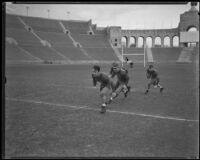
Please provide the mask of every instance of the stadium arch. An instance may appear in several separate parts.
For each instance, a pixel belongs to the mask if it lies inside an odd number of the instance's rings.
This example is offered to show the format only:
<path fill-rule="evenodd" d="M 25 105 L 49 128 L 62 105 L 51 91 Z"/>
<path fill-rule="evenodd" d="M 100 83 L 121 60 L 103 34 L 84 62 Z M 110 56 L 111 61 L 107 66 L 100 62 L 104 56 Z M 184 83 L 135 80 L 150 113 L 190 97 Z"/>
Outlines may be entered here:
<path fill-rule="evenodd" d="M 123 47 L 127 48 L 128 46 L 128 37 L 124 36 L 121 38 L 121 40 Z"/>
<path fill-rule="evenodd" d="M 144 41 L 145 38 L 141 36 L 139 38 L 138 36 L 138 41 L 137 45 L 138 43 L 138 48 L 142 48 L 143 47 L 145 42 Z"/>
<path fill-rule="evenodd" d="M 155 36 L 154 43 L 154 47 L 161 47 L 161 37 L 157 36 L 156 38 Z"/>
<path fill-rule="evenodd" d="M 153 38 L 150 36 L 146 38 L 146 44 L 148 48 L 152 48 L 153 44 Z"/>
<path fill-rule="evenodd" d="M 170 37 L 169 36 L 165 36 L 164 39 L 164 47 L 170 47 Z"/>
<path fill-rule="evenodd" d="M 136 38 L 133 36 L 131 36 L 130 39 L 129 47 L 136 47 Z"/>
<path fill-rule="evenodd" d="M 140 36 L 144 38 L 142 44 L 146 44 L 146 38 L 148 37 L 152 37 L 152 47 L 167 47 L 175 47 L 179 46 L 180 47 L 185 47 L 184 43 L 180 42 L 180 33 L 182 32 L 186 32 L 191 28 L 196 27 L 197 30 L 199 30 L 199 18 L 198 11 L 195 7 L 191 2 L 191 7 L 189 11 L 187 11 L 182 14 L 180 14 L 180 20 L 178 25 L 176 28 L 166 29 L 138 30 L 123 30 L 118 26 L 116 31 L 116 27 L 109 27 L 109 33 L 108 33 L 111 40 L 112 41 L 116 38 L 121 39 L 122 37 L 126 37 L 126 47 L 130 47 L 132 45 L 128 45 L 131 38 L 131 37 L 135 37 L 135 44 L 136 48 L 141 48 L 141 40 Z M 169 42 L 165 42 L 165 37 L 168 36 L 167 41 Z M 116 47 L 121 47 L 121 46 L 120 42 Z M 156 37 L 160 37 L 160 40 L 156 40 L 159 39 Z"/>
<path fill-rule="evenodd" d="M 174 37 L 173 35 L 172 42 L 173 40 L 172 45 L 173 43 L 172 47 L 179 47 L 179 38 L 176 34 Z"/>

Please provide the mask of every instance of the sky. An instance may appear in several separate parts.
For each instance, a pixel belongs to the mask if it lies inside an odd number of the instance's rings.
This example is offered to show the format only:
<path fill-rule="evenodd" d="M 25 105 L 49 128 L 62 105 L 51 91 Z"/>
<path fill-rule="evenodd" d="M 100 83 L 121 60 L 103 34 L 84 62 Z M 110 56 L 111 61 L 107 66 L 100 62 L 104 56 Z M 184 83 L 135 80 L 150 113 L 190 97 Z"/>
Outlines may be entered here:
<path fill-rule="evenodd" d="M 53 19 L 70 20 L 82 20 L 87 21 L 91 19 L 93 24 L 97 24 L 97 27 L 120 26 L 124 29 L 161 29 L 174 28 L 178 27 L 178 24 L 180 20 L 180 15 L 191 8 L 190 3 L 186 4 L 174 4 L 168 5 L 164 4 L 162 5 L 158 4 L 154 5 L 150 4 L 142 4 L 144 5 L 138 4 L 52 4 L 48 3 L 44 4 L 14 4 L 10 2 L 6 2 L 6 13 L 21 15 L 35 17 L 40 17 Z M 195 9 L 199 10 L 199 2 Z M 28 10 L 26 9 L 28 5 Z"/>

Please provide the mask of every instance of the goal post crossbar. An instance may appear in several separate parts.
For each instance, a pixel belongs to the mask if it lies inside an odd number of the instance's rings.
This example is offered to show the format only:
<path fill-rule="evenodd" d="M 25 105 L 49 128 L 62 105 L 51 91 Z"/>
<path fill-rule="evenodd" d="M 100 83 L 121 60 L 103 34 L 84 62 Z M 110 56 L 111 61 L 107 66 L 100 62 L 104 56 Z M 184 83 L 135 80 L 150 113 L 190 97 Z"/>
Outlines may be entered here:
<path fill-rule="evenodd" d="M 144 54 L 122 54 L 125 55 L 139 55 L 144 56 Z"/>
<path fill-rule="evenodd" d="M 146 62 L 145 57 L 145 49 L 146 45 L 144 45 L 144 54 L 124 54 L 123 51 L 123 44 L 122 47 L 122 67 L 123 65 L 124 59 L 124 55 L 127 55 L 132 56 L 137 55 L 144 56 L 144 60 L 143 58 L 144 62 L 144 69 L 146 64 L 145 60 Z"/>

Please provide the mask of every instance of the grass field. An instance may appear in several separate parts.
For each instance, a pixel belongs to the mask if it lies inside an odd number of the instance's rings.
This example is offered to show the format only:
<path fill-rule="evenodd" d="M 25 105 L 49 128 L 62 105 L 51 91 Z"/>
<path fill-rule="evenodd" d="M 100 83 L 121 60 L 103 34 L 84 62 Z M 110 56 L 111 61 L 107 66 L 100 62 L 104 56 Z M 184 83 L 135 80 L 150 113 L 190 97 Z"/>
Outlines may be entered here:
<path fill-rule="evenodd" d="M 105 114 L 99 114 L 101 102 L 98 89 L 92 88 L 91 69 L 91 65 L 68 66 L 66 65 L 20 65 L 6 66 L 5 73 L 6 71 L 7 82 L 5 88 L 5 155 L 7 158 L 16 157 L 185 157 L 189 158 L 194 157 L 199 157 L 199 135 L 198 128 L 199 130 L 198 86 L 198 76 L 194 65 L 188 64 L 160 64 L 154 65 L 160 74 L 161 83 L 165 88 L 162 94 L 159 93 L 159 89 L 151 89 L 148 95 L 144 95 L 146 84 L 145 71 L 142 65 L 136 64 L 133 70 L 129 71 L 131 79 L 130 83 L 133 89 L 126 99 L 121 94 L 107 109 Z M 108 72 L 109 66 L 103 66 L 102 71 Z"/>

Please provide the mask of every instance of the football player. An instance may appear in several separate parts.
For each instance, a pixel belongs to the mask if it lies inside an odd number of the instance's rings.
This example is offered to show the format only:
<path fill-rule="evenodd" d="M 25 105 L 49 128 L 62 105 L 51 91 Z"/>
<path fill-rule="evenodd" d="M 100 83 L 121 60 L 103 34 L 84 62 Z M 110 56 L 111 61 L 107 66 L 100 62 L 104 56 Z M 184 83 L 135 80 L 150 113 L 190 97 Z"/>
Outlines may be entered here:
<path fill-rule="evenodd" d="M 116 98 L 119 94 L 120 92 L 124 92 L 124 96 L 127 97 L 127 95 L 130 91 L 131 87 L 128 84 L 129 80 L 128 71 L 125 69 L 121 67 L 116 63 L 114 62 L 112 65 L 110 72 L 111 78 L 117 77 L 117 81 L 115 85 L 114 86 L 111 98 L 110 99 L 108 102 L 109 103 L 111 103 L 115 97 Z"/>
<path fill-rule="evenodd" d="M 93 68 L 92 78 L 93 80 L 93 85 L 96 86 L 98 81 L 100 84 L 100 96 L 103 102 L 103 104 L 101 106 L 101 113 L 105 113 L 106 112 L 107 98 L 110 97 L 110 96 L 112 92 L 113 87 L 114 89 L 114 85 L 112 80 L 107 74 L 100 71 L 100 66 L 96 65 L 94 65 Z"/>
<path fill-rule="evenodd" d="M 125 57 L 125 61 L 127 65 L 131 68 L 133 68 L 134 63 L 130 60 L 129 61 L 128 57 Z"/>
<path fill-rule="evenodd" d="M 155 88 L 159 87 L 160 88 L 160 92 L 162 92 L 164 88 L 161 86 L 159 82 L 160 82 L 160 80 L 158 76 L 158 72 L 155 70 L 153 65 L 149 65 L 148 69 L 146 71 L 146 76 L 148 80 L 149 78 L 149 82 L 147 86 L 147 90 L 145 92 L 146 95 L 148 93 L 151 86 L 155 86 L 153 87 Z"/>

